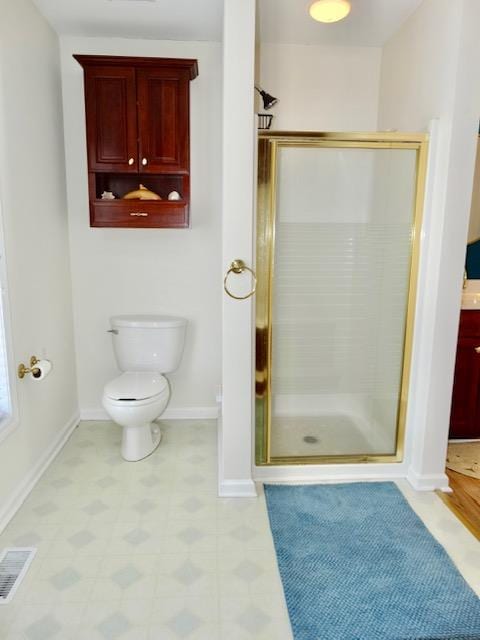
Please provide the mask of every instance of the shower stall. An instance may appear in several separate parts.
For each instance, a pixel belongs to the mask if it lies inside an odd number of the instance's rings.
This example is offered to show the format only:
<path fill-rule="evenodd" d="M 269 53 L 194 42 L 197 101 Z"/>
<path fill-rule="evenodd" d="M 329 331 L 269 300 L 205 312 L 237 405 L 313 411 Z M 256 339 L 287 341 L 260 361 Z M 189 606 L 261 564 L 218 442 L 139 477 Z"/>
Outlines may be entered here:
<path fill-rule="evenodd" d="M 410 366 L 420 234 L 428 142 L 425 134 L 378 133 L 374 134 L 288 133 L 267 131 L 259 136 L 257 229 L 256 360 L 256 461 L 257 465 L 374 462 L 398 462 L 402 461 Z"/>

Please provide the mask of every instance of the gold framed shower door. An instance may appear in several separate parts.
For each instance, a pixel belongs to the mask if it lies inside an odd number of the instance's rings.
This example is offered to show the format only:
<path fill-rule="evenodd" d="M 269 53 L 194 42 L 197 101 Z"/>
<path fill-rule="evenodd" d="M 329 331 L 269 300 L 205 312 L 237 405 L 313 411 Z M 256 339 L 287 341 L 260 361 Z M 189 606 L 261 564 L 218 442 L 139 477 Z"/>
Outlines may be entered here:
<path fill-rule="evenodd" d="M 428 147 L 428 134 L 389 132 L 360 133 L 304 132 L 283 132 L 267 131 L 259 133 L 256 250 L 256 262 L 257 282 L 256 305 L 255 436 L 256 465 L 279 465 L 357 463 L 397 463 L 403 461 L 409 383 L 410 377 L 417 283 L 420 252 L 420 235 L 424 202 Z M 278 151 L 284 147 L 383 149 L 410 149 L 416 151 L 416 177 L 411 236 L 411 246 L 405 328 L 403 344 L 403 360 L 401 368 L 401 383 L 397 410 L 396 443 L 395 453 L 296 456 L 273 456 L 271 452 L 272 418 L 272 306 L 274 275 L 274 263 Z"/>

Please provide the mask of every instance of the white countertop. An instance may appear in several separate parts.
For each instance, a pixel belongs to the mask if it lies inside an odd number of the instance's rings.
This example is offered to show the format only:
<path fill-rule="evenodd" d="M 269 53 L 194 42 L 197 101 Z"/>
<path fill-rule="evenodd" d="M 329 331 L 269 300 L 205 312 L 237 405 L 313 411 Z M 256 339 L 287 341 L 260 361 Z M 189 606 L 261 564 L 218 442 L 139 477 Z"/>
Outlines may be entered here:
<path fill-rule="evenodd" d="M 461 308 L 465 310 L 480 310 L 480 280 L 466 280 L 466 287 L 462 291 L 462 299 Z"/>

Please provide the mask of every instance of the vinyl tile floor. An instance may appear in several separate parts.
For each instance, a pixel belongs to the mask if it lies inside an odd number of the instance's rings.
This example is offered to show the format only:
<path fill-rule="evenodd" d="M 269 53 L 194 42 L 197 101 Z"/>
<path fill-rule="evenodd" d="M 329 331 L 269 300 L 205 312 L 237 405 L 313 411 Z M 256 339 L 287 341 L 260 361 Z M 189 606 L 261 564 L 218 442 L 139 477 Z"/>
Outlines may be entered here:
<path fill-rule="evenodd" d="M 127 463 L 120 458 L 120 429 L 109 422 L 82 422 L 0 537 L 0 550 L 7 546 L 33 546 L 39 548 L 27 575 L 10 605 L 0 605 L 0 639 L 10 640 L 292 640 L 291 632 L 269 527 L 264 497 L 245 499 L 220 499 L 216 497 L 216 423 L 197 421 L 162 422 L 163 441 L 155 453 L 140 463 Z M 473 588 L 480 594 L 480 545 L 434 493 L 414 493 L 405 482 L 400 484 L 402 491 L 435 536 L 443 544 Z"/>

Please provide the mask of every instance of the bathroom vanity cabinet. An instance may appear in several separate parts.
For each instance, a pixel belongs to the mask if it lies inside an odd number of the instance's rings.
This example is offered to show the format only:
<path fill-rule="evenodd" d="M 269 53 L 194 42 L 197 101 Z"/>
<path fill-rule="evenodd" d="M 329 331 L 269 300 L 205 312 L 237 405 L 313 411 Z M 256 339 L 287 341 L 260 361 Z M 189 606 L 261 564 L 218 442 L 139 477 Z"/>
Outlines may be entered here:
<path fill-rule="evenodd" d="M 89 179 L 90 225 L 96 227 L 189 227 L 190 186 L 189 84 L 198 74 L 197 60 L 188 59 L 148 58 L 106 56 L 74 55 L 84 70 L 87 152 Z M 122 200 L 125 194 L 138 188 L 140 184 L 160 196 L 161 200 Z M 168 196 L 173 190 L 180 194 L 180 200 L 168 200 Z M 112 192 L 116 199 L 101 199 L 104 192 Z"/>
<path fill-rule="evenodd" d="M 450 425 L 450 438 L 480 438 L 480 311 L 472 310 L 461 310 L 460 321 L 452 401 Z"/>

